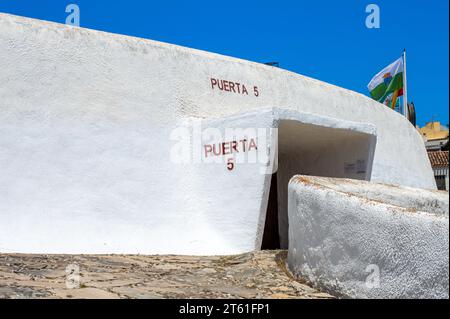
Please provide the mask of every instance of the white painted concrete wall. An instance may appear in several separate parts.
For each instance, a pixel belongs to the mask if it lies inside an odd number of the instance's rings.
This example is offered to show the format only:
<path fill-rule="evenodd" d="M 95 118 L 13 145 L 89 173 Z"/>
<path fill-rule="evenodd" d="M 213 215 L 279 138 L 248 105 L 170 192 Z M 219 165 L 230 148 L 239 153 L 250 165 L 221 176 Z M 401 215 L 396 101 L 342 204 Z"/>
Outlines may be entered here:
<path fill-rule="evenodd" d="M 237 253 L 258 248 L 258 233 L 270 182 L 254 176 L 252 169 L 236 171 L 231 175 L 227 170 L 191 165 L 176 165 L 169 159 L 173 144 L 170 138 L 174 130 L 189 120 L 218 118 L 270 108 L 297 113 L 299 119 L 319 118 L 336 126 L 344 120 L 351 126 L 373 125 L 378 135 L 371 180 L 435 189 L 432 171 L 420 136 L 414 128 L 400 115 L 362 95 L 273 67 L 162 43 L 78 28 L 8 15 L 0 14 L 0 111 L 0 251 L 71 253 L 166 253 L 211 254 Z M 226 79 L 246 84 L 251 94 L 243 95 L 212 89 L 211 78 Z M 277 117 L 274 113 L 268 122 L 252 124 L 272 126 Z M 258 86 L 259 97 L 252 94 L 252 86 Z"/>
<path fill-rule="evenodd" d="M 394 186 L 354 180 L 296 176 L 289 183 L 289 242 L 288 265 L 292 272 L 315 285 L 342 297 L 353 298 L 449 298 L 449 200 L 447 192 L 443 192 Z"/>

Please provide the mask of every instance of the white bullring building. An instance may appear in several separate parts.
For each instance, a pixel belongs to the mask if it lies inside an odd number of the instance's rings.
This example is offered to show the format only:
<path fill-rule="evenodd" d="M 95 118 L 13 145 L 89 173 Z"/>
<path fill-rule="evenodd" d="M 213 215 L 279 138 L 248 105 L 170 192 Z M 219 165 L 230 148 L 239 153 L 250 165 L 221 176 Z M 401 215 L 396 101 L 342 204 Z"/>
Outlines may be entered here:
<path fill-rule="evenodd" d="M 289 180 L 296 174 L 357 179 L 418 188 L 436 189 L 434 177 L 421 136 L 403 116 L 363 95 L 275 67 L 158 42 L 79 28 L 9 15 L 0 14 L 0 221 L 0 251 L 26 253 L 87 253 L 194 254 L 198 255 L 231 254 L 288 245 L 287 193 Z"/>

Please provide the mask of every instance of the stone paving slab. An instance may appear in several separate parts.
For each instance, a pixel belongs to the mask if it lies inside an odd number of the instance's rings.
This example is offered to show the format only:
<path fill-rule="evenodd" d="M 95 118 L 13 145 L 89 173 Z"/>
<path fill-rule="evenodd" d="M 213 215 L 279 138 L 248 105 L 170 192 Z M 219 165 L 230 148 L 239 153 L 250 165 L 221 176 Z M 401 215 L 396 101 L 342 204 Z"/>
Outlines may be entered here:
<path fill-rule="evenodd" d="M 0 254 L 0 298 L 86 298 L 90 299 L 149 298 L 266 298 L 301 299 L 334 298 L 293 278 L 285 268 L 286 251 L 261 251 L 233 256 L 217 256 L 201 257 L 185 256 L 97 255 L 42 255 Z M 66 280 L 74 277 L 77 273 L 67 276 L 66 268 L 73 269 L 79 268 L 79 279 L 74 290 L 67 288 Z"/>

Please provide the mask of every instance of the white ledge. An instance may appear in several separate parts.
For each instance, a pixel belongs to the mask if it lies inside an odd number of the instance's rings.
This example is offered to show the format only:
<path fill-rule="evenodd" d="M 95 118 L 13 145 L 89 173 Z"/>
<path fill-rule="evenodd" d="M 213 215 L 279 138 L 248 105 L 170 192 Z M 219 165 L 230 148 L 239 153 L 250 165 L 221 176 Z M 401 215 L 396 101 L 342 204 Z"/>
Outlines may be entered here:
<path fill-rule="evenodd" d="M 448 298 L 449 284 L 449 202 L 448 193 L 352 180 L 315 177 L 297 176 L 291 179 L 289 187 L 289 251 L 288 262 L 290 270 L 296 275 L 305 278 L 314 285 L 344 298 Z"/>

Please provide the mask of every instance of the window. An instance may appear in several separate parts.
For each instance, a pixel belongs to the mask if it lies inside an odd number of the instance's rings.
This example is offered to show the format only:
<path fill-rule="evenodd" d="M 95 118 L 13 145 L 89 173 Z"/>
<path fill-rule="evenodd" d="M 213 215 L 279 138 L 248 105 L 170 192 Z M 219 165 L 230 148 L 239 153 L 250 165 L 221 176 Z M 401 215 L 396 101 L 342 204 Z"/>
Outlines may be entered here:
<path fill-rule="evenodd" d="M 438 190 L 446 190 L 446 176 L 444 175 L 436 175 L 435 178 Z"/>

